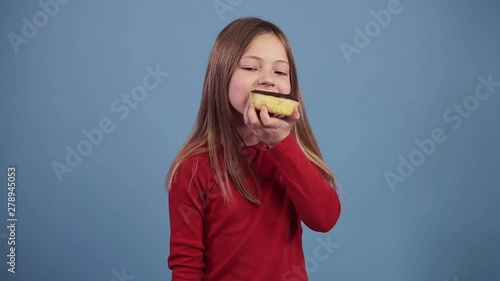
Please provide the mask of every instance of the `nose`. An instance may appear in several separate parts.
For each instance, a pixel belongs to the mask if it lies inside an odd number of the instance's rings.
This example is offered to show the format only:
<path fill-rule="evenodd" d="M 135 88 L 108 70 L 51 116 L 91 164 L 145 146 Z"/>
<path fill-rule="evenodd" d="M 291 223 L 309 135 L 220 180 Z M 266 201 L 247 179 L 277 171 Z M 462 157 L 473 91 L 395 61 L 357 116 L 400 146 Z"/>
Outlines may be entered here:
<path fill-rule="evenodd" d="M 274 79 L 272 73 L 272 71 L 264 71 L 264 69 L 261 73 L 261 74 L 259 77 L 258 84 L 262 86 L 270 87 L 274 87 L 275 85 Z"/>

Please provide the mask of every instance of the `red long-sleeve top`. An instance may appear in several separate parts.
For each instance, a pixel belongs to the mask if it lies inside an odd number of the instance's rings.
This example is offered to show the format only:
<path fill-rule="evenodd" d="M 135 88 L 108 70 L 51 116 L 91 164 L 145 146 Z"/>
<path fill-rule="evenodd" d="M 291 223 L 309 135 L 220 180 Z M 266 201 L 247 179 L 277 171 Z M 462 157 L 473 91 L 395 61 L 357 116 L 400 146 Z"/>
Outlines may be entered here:
<path fill-rule="evenodd" d="M 305 261 L 302 245 L 302 232 L 301 221 L 314 231 L 326 232 L 333 228 L 340 216 L 341 206 L 337 193 L 323 177 L 319 169 L 308 160 L 291 134 L 271 149 L 263 143 L 242 148 L 242 153 L 250 162 L 255 175 L 259 182 L 261 205 L 253 204 L 247 200 L 232 186 L 236 204 L 230 206 L 224 203 L 213 173 L 210 167 L 208 153 L 200 154 L 191 157 L 181 164 L 169 192 L 169 210 L 171 233 L 168 266 L 172 271 L 172 281 L 238 281 L 243 280 L 247 281 L 308 280 L 305 268 Z M 254 187 L 252 176 L 247 176 L 249 184 Z"/>

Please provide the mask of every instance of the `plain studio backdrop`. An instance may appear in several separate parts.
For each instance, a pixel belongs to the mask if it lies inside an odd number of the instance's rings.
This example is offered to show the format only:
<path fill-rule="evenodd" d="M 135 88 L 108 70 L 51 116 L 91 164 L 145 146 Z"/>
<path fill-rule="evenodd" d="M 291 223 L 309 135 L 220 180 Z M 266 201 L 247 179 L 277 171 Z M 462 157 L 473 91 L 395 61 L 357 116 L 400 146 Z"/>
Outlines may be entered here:
<path fill-rule="evenodd" d="M 327 233 L 316 233 L 304 228 L 303 241 L 310 280 L 357 281 L 368 280 L 429 281 L 500 280 L 499 166 L 500 148 L 500 5 L 498 1 L 441 0 L 273 1 L 226 0 L 208 1 L 112 1 L 27 0 L 2 2 L 0 10 L 1 161 L 0 218 L 0 280 L 87 280 L 116 281 L 169 280 L 171 273 L 165 264 L 169 251 L 168 205 L 164 182 L 168 167 L 191 129 L 198 109 L 209 52 L 219 31 L 237 17 L 256 16 L 277 23 L 290 38 L 297 63 L 299 78 L 307 112 L 326 161 L 345 190 L 342 215 L 335 228 Z M 15 188 L 9 196 L 8 167 L 15 167 Z M 9 200 L 15 204 L 15 213 L 8 209 Z"/>

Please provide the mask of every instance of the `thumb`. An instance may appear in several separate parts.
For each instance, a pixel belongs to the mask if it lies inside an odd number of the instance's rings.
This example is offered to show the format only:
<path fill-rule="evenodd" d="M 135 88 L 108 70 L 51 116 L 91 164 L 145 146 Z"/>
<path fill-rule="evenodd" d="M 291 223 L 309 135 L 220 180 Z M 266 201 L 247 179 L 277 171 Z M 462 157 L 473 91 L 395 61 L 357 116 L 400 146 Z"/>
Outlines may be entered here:
<path fill-rule="evenodd" d="M 289 123 L 293 124 L 297 122 L 300 118 L 300 116 L 301 116 L 299 111 L 298 108 L 294 108 L 292 115 L 289 118 Z"/>

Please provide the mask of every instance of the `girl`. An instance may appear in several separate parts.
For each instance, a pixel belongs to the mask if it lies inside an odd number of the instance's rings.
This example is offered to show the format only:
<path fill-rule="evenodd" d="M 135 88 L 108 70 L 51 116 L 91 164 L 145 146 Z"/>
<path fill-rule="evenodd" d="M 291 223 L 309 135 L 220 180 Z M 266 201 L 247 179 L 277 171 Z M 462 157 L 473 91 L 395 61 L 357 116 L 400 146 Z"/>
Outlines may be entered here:
<path fill-rule="evenodd" d="M 193 131 L 173 162 L 167 175 L 166 186 L 169 193 L 169 212 L 171 233 L 168 266 L 172 271 L 172 281 L 187 280 L 221 281 L 254 280 L 272 281 L 281 280 L 307 280 L 302 243 L 301 221 L 314 231 L 326 232 L 332 229 L 340 216 L 341 206 L 336 190 L 337 184 L 334 176 L 324 162 L 305 113 L 298 82 L 295 64 L 290 45 L 282 30 L 272 23 L 256 18 L 241 18 L 232 22 L 220 32 L 210 54 L 198 116 Z M 270 116 L 265 106 L 257 113 L 252 105 L 247 102 L 249 92 L 255 89 L 289 94 L 299 99 L 300 104 L 291 117 L 281 119 Z"/>

